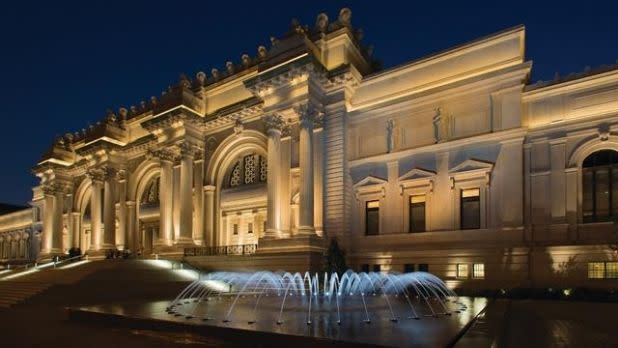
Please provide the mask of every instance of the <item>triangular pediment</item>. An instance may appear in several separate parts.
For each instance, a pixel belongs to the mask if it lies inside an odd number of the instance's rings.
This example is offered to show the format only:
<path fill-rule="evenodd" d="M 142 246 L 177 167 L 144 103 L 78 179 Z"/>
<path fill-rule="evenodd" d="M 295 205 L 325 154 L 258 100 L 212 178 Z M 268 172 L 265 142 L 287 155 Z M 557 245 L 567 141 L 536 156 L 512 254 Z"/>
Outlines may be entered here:
<path fill-rule="evenodd" d="M 354 188 L 368 187 L 369 186 L 383 185 L 387 183 L 387 180 L 378 177 L 372 176 L 371 175 L 366 177 L 354 185 Z"/>
<path fill-rule="evenodd" d="M 492 171 L 494 164 L 492 163 L 473 159 L 469 159 L 464 161 L 450 170 L 449 173 L 453 174 L 456 173 L 461 173 L 473 171 Z"/>
<path fill-rule="evenodd" d="M 400 177 L 399 176 L 399 181 L 405 181 L 422 179 L 426 179 L 434 177 L 436 174 L 435 172 L 426 170 L 419 168 L 414 168 L 409 171 Z"/>

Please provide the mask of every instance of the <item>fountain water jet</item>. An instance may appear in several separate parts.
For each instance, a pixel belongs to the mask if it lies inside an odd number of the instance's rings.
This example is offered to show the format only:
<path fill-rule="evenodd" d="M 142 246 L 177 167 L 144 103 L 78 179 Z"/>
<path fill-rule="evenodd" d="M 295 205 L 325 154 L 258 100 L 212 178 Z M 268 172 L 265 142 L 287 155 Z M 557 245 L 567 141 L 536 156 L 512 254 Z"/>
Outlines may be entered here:
<path fill-rule="evenodd" d="M 396 323 L 402 318 L 419 320 L 422 315 L 435 317 L 465 311 L 465 307 L 457 301 L 457 295 L 446 287 L 443 281 L 430 273 L 422 272 L 403 273 L 361 272 L 346 271 L 341 277 L 337 273 L 323 275 L 322 287 L 319 274 L 279 272 L 261 271 L 252 273 L 230 272 L 215 272 L 202 277 L 185 288 L 167 307 L 167 313 L 176 316 L 183 316 L 187 319 L 200 318 L 204 321 L 219 318 L 225 323 L 245 317 L 244 321 L 250 325 L 267 318 L 280 325 L 290 318 L 304 318 L 305 325 L 311 325 L 318 319 L 328 321 L 331 314 L 336 314 L 336 324 L 341 325 L 343 313 L 346 320 L 359 317 L 368 324 L 381 318 Z M 212 300 L 226 298 L 231 302 L 224 311 L 220 310 L 222 306 L 211 306 Z M 449 309 L 448 302 L 453 304 L 457 307 Z M 433 309 L 437 305 L 441 310 Z"/>

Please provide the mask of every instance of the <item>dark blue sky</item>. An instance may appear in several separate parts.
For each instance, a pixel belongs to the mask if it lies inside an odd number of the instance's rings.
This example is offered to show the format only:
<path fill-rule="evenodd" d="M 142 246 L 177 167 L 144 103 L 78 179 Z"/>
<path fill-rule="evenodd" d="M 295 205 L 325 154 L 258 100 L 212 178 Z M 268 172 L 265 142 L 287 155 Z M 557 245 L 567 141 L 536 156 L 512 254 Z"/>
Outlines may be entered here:
<path fill-rule="evenodd" d="M 30 170 L 56 136 L 81 129 L 103 117 L 106 109 L 129 106 L 159 93 L 184 72 L 192 77 L 199 69 L 208 72 L 213 66 L 223 70 L 226 60 L 238 61 L 243 53 L 254 55 L 259 44 L 269 45 L 269 36 L 278 36 L 288 30 L 292 18 L 296 17 L 304 24 L 313 25 L 318 12 L 325 12 L 334 20 L 342 6 L 351 7 L 353 25 L 364 29 L 366 43 L 375 45 L 374 55 L 389 67 L 519 24 L 527 25 L 527 58 L 534 61 L 532 80 L 551 79 L 556 71 L 562 75 L 583 70 L 586 65 L 613 64 L 618 58 L 618 7 L 611 2 L 580 1 L 576 3 L 538 1 L 493 1 L 488 3 L 431 1 L 261 1 L 168 1 L 104 1 L 83 1 L 74 3 L 59 1 L 40 2 L 16 1 L 3 5 L 0 15 L 0 105 L 2 164 L 0 171 L 0 202 L 23 204 L 31 198 L 31 187 L 37 182 Z"/>

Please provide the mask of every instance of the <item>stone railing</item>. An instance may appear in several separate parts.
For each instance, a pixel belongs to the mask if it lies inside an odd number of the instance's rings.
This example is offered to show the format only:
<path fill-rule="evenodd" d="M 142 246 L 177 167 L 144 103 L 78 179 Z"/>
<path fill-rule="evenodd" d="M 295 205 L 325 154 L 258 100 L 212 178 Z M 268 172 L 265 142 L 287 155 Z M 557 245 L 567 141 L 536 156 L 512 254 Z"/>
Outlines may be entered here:
<path fill-rule="evenodd" d="M 184 248 L 184 256 L 202 256 L 225 255 L 245 255 L 254 254 L 257 249 L 257 244 L 245 244 L 241 245 L 230 245 L 226 246 L 204 247 Z"/>

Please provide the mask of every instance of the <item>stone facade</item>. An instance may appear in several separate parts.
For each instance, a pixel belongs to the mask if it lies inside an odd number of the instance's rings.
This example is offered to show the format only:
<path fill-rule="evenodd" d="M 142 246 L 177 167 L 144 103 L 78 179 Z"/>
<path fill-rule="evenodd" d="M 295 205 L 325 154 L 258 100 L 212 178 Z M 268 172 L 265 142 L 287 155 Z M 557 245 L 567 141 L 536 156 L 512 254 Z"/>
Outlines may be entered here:
<path fill-rule="evenodd" d="M 95 256 L 111 249 L 126 249 L 145 255 L 192 255 L 196 262 L 212 268 L 317 268 L 328 238 L 338 238 L 352 268 L 387 271 L 426 270 L 446 279 L 451 286 L 490 287 L 574 285 L 599 286 L 615 285 L 615 280 L 590 279 L 589 262 L 603 262 L 611 279 L 615 225 L 610 221 L 585 221 L 582 205 L 587 193 L 583 183 L 583 161 L 600 150 L 618 150 L 618 68 L 610 67 L 543 84 L 527 85 L 533 63 L 525 58 L 525 28 L 515 27 L 391 69 L 376 71 L 371 52 L 362 42 L 361 31 L 352 27 L 350 10 L 344 9 L 334 22 L 322 13 L 313 28 L 293 22 L 291 30 L 267 47 L 260 46 L 255 57 L 244 54 L 239 63 L 228 62 L 225 69 L 197 73 L 193 80 L 184 76 L 160 96 L 108 114 L 100 123 L 57 139 L 34 169 L 41 185 L 34 189 L 33 206 L 43 212 L 39 259 L 76 247 Z"/>

